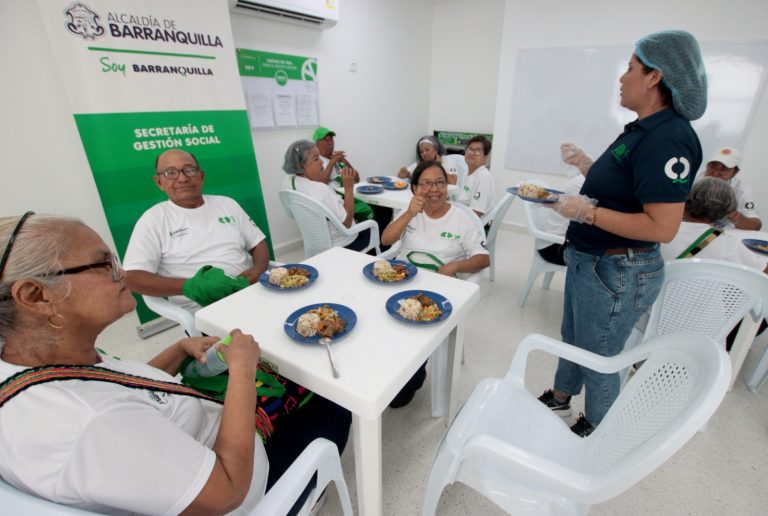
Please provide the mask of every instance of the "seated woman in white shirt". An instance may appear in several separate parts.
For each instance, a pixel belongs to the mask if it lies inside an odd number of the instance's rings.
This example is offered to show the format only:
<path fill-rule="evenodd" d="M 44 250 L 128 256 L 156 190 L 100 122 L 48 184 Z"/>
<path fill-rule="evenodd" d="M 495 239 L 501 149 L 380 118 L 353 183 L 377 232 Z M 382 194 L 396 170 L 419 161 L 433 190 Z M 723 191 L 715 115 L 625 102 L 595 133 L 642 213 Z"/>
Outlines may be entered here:
<path fill-rule="evenodd" d="M 257 397 L 254 381 L 261 351 L 253 337 L 233 328 L 231 344 L 218 347 L 229 367 L 228 393 L 222 405 L 183 386 L 175 377 L 187 356 L 201 361 L 206 350 L 218 341 L 217 337 L 183 338 L 145 364 L 110 356 L 96 347 L 97 338 L 107 327 L 137 306 L 115 254 L 90 227 L 77 220 L 27 213 L 22 216 L 0 218 L 0 379 L 3 405 L 0 411 L 0 477 L 16 488 L 59 503 L 98 513 L 181 514 L 222 514 L 237 510 L 237 514 L 249 514 L 272 484 L 313 438 L 320 436 L 333 440 L 343 450 L 352 416 L 325 399 L 306 413 L 303 408 L 278 421 L 275 431 L 264 444 L 256 432 Z M 332 429 L 325 421 L 341 421 Z"/>
<path fill-rule="evenodd" d="M 478 216 L 482 217 L 493 208 L 495 197 L 495 185 L 493 175 L 485 165 L 487 157 L 491 150 L 492 146 L 490 141 L 482 135 L 478 135 L 469 140 L 465 149 L 464 158 L 468 168 L 468 173 L 461 191 L 456 200 L 472 208 Z"/>
<path fill-rule="evenodd" d="M 419 267 L 450 276 L 462 273 L 472 274 L 490 266 L 489 254 L 485 246 L 485 235 L 480 219 L 453 206 L 447 201 L 447 174 L 439 162 L 429 161 L 416 166 L 412 178 L 411 189 L 414 195 L 408 208 L 383 231 L 382 244 L 392 245 L 400 239 L 402 247 L 399 257 Z M 394 408 L 402 407 L 412 400 L 416 391 L 421 387 L 426 376 L 425 363 L 410 380 L 389 405 Z"/>
<path fill-rule="evenodd" d="M 406 167 L 402 167 L 397 174 L 399 178 L 409 178 L 419 164 L 429 161 L 439 162 L 447 173 L 448 184 L 462 184 L 467 171 L 467 166 L 460 154 L 452 154 L 446 155 L 445 147 L 435 136 L 427 135 L 419 139 L 416 149 L 417 161 Z"/>
<path fill-rule="evenodd" d="M 307 140 L 299 140 L 290 144 L 285 154 L 283 169 L 288 175 L 283 183 L 282 190 L 294 190 L 307 194 L 329 208 L 346 227 L 351 227 L 354 223 L 354 195 L 355 173 L 352 168 L 342 168 L 340 173 L 344 190 L 343 200 L 331 186 L 324 182 L 324 171 L 319 151 L 315 144 Z M 370 240 L 370 228 L 360 232 L 357 237 L 345 235 L 334 226 L 329 224 L 331 238 L 333 245 L 359 251 L 367 247 Z"/>

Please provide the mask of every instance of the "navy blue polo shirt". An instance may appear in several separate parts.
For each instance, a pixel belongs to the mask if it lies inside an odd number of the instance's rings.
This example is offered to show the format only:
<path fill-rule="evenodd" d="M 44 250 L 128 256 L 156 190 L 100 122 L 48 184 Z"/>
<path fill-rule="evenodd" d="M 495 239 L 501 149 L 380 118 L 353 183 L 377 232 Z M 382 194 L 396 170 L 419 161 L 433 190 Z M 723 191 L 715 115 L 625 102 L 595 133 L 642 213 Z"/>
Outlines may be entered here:
<path fill-rule="evenodd" d="M 593 164 L 579 193 L 597 200 L 597 206 L 626 213 L 639 213 L 643 211 L 643 205 L 651 203 L 676 203 L 685 201 L 702 161 L 702 150 L 700 142 L 689 121 L 678 114 L 670 107 L 643 119 L 627 124 L 623 132 Z M 650 247 L 654 242 L 629 239 L 608 232 L 592 225 L 571 222 L 568 231 L 569 242 L 578 250 L 592 254 L 602 254 L 606 249 L 621 247 Z"/>

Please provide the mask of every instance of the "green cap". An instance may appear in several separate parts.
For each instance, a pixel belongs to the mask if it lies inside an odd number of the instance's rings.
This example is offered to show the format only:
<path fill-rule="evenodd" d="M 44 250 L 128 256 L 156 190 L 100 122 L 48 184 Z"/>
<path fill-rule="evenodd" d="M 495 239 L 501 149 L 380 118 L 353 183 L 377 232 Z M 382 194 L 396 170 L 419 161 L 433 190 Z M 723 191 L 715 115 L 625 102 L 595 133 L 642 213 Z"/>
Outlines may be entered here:
<path fill-rule="evenodd" d="M 232 339 L 232 335 L 228 335 L 224 337 L 218 342 L 222 345 L 227 346 L 231 343 Z M 219 359 L 223 362 L 225 362 L 225 359 L 223 355 L 220 351 L 217 351 L 217 355 Z"/>
<path fill-rule="evenodd" d="M 336 133 L 325 127 L 320 126 L 316 129 L 313 134 L 313 142 L 316 142 L 321 139 L 325 137 L 329 134 L 335 137 Z"/>

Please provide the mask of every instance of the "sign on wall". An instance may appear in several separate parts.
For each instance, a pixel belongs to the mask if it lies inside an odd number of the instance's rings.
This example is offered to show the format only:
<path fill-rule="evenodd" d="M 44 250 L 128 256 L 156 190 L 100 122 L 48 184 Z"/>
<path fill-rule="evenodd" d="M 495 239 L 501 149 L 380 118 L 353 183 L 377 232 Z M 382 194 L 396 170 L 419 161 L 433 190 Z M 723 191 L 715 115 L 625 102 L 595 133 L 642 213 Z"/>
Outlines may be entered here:
<path fill-rule="evenodd" d="M 271 53 L 237 48 L 237 59 L 243 89 L 246 100 L 251 127 L 255 129 L 313 126 L 318 125 L 318 99 L 317 60 L 313 58 Z"/>
<path fill-rule="evenodd" d="M 160 153 L 170 148 L 180 148 L 194 153 L 205 173 L 204 193 L 233 197 L 269 238 L 269 230 L 241 87 L 239 81 L 227 1 L 201 0 L 89 0 L 82 2 L 67 0 L 38 0 L 38 6 L 106 216 L 118 253 L 124 253 L 135 222 L 145 210 L 166 198 L 153 182 L 155 160 Z M 140 308 L 139 315 L 143 322 L 153 316 L 148 310 Z"/>

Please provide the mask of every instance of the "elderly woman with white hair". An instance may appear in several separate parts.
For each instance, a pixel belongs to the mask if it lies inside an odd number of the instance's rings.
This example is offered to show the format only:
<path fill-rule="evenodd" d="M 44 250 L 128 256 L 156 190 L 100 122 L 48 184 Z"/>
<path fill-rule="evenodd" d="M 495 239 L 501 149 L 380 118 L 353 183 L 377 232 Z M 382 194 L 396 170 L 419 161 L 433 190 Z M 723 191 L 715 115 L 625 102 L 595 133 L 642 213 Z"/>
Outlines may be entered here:
<path fill-rule="evenodd" d="M 325 437 L 345 448 L 351 417 L 347 411 L 321 398 L 274 424 L 258 403 L 254 384 L 261 350 L 253 337 L 232 329 L 230 345 L 218 347 L 229 367 L 228 388 L 223 403 L 180 384 L 175 376 L 188 357 L 203 361 L 206 350 L 217 343 L 219 337 L 185 337 L 146 363 L 118 359 L 96 347 L 97 336 L 108 326 L 135 308 L 135 301 L 125 283 L 125 273 L 114 254 L 96 232 L 78 220 L 27 213 L 22 216 L 0 218 L 0 460 L 0 476 L 12 486 L 52 501 L 98 513 L 187 514 L 251 513 L 265 492 L 315 437 Z"/>
<path fill-rule="evenodd" d="M 288 174 L 283 183 L 282 189 L 299 191 L 317 200 L 328 208 L 347 227 L 351 227 L 354 223 L 354 197 L 355 171 L 349 167 L 341 169 L 340 175 L 344 191 L 343 200 L 335 190 L 324 181 L 324 169 L 319 150 L 315 144 L 307 140 L 299 140 L 290 144 L 285 154 L 283 170 Z M 370 241 L 370 229 L 362 230 L 356 237 L 345 235 L 333 225 L 329 224 L 331 238 L 333 245 L 359 251 L 365 249 Z"/>
<path fill-rule="evenodd" d="M 443 144 L 434 135 L 427 135 L 420 137 L 417 143 L 416 150 L 417 161 L 406 167 L 402 167 L 398 172 L 398 177 L 406 179 L 410 177 L 418 165 L 425 162 L 435 162 L 440 163 L 448 175 L 448 184 L 458 184 L 467 174 L 467 165 L 464 160 L 464 156 L 460 154 L 446 154 L 446 150 Z"/>
<path fill-rule="evenodd" d="M 664 263 L 658 243 L 671 241 L 677 233 L 690 187 L 702 161 L 702 147 L 690 123 L 704 115 L 707 99 L 706 75 L 698 44 L 692 35 L 683 31 L 663 31 L 645 36 L 637 42 L 626 71 L 619 79 L 621 105 L 638 116 L 593 164 L 580 149 L 568 146 L 563 154 L 587 175 L 579 195 L 562 195 L 554 208 L 571 221 L 567 233 L 566 263 L 567 269 L 561 332 L 563 341 L 604 356 L 620 354 L 634 325 L 655 300 L 663 283 Z M 602 374 L 560 359 L 553 387 L 538 398 L 559 415 L 570 415 L 570 398 L 585 389 L 585 412 L 570 429 L 585 437 L 599 424 L 619 394 L 619 375 Z"/>

